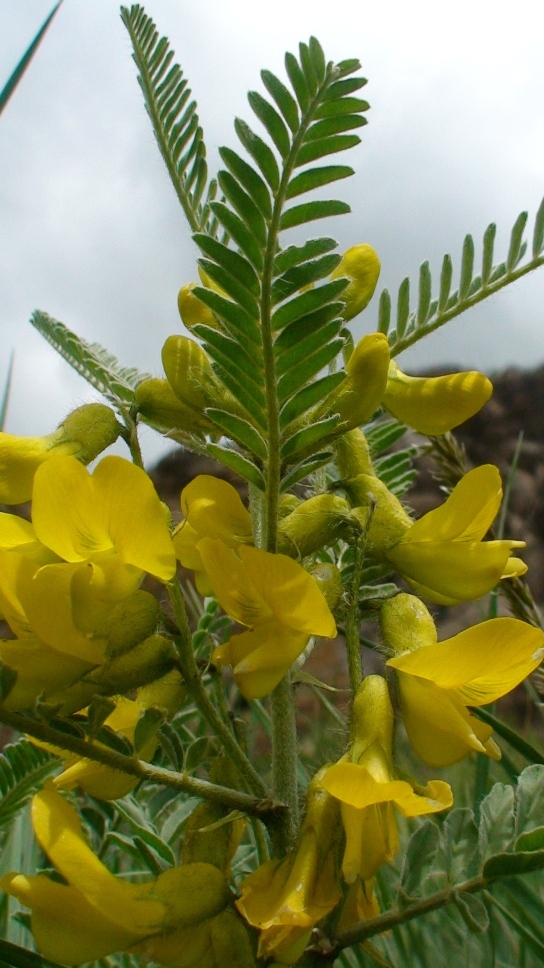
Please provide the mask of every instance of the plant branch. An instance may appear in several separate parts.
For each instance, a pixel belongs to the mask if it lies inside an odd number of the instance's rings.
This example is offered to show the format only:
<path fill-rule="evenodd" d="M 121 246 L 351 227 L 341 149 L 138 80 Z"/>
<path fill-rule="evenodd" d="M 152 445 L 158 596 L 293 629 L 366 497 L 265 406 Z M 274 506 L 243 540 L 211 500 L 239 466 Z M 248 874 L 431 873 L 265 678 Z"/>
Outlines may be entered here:
<path fill-rule="evenodd" d="M 170 787 L 200 798 L 221 804 L 231 809 L 237 809 L 249 814 L 263 817 L 267 815 L 285 812 L 285 807 L 268 797 L 258 798 L 248 794 L 192 777 L 187 772 L 179 773 L 146 763 L 135 756 L 126 756 L 104 746 L 74 736 L 43 722 L 12 712 L 0 708 L 0 722 L 45 743 L 69 751 L 84 759 L 95 761 L 114 769 L 146 781 Z"/>

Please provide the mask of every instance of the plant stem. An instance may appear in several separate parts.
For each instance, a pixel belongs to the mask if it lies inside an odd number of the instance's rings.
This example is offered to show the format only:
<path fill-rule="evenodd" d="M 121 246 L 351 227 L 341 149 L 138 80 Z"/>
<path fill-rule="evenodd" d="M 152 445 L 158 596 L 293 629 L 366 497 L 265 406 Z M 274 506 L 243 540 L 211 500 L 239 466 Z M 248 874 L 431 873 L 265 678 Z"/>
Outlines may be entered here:
<path fill-rule="evenodd" d="M 287 805 L 288 809 L 281 819 L 281 828 L 278 832 L 276 847 L 283 855 L 292 848 L 297 835 L 299 818 L 298 803 L 297 760 L 297 744 L 294 693 L 289 672 L 271 693 L 273 760 L 272 764 L 273 776 L 273 795 Z"/>
<path fill-rule="evenodd" d="M 359 535 L 355 547 L 355 559 L 351 583 L 350 598 L 345 629 L 345 634 L 350 685 L 354 697 L 363 679 L 363 670 L 361 650 L 360 627 L 361 621 L 359 609 L 359 591 L 361 583 L 367 536 L 374 509 L 371 505 L 365 526 Z"/>
<path fill-rule="evenodd" d="M 150 782 L 170 787 L 213 802 L 219 803 L 231 809 L 237 809 L 255 816 L 286 812 L 283 805 L 273 802 L 270 797 L 258 798 L 248 794 L 192 777 L 186 773 L 178 773 L 148 764 L 134 756 L 129 757 L 101 745 L 76 737 L 42 722 L 24 716 L 20 714 L 0 709 L 0 722 L 5 724 L 40 741 L 74 753 L 81 758 L 98 762 L 108 767 Z"/>
<path fill-rule="evenodd" d="M 168 584 L 169 595 L 180 634 L 174 640 L 183 677 L 191 697 L 206 720 L 223 744 L 225 750 L 232 760 L 250 790 L 257 796 L 265 799 L 269 797 L 269 791 L 259 775 L 237 742 L 230 728 L 226 725 L 206 692 L 195 660 L 192 643 L 192 637 L 187 618 L 183 595 L 177 578 Z"/>

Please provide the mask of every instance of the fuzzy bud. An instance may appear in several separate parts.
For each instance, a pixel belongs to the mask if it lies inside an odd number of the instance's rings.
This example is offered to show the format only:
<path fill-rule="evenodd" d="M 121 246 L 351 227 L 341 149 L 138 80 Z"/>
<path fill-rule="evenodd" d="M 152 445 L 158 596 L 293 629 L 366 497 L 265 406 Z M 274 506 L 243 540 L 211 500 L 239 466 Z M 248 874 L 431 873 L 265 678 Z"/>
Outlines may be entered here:
<path fill-rule="evenodd" d="M 193 289 L 199 284 L 192 282 L 182 287 L 179 292 L 178 297 L 178 308 L 181 319 L 186 328 L 190 331 L 197 325 L 205 325 L 217 329 L 217 323 L 213 313 L 197 296 L 193 294 Z"/>
<path fill-rule="evenodd" d="M 135 392 L 135 403 L 138 411 L 146 422 L 162 431 L 167 432 L 173 429 L 189 432 L 199 432 L 210 430 L 212 426 L 205 416 L 184 404 L 174 392 L 170 383 L 166 379 L 152 378 L 140 383 Z"/>
<path fill-rule="evenodd" d="M 401 593 L 383 603 L 380 613 L 380 621 L 383 638 L 388 649 L 392 654 L 397 655 L 407 651 L 412 651 L 424 645 L 434 645 L 437 641 L 436 626 L 428 610 L 421 600 L 415 596 L 405 593 Z"/>
<path fill-rule="evenodd" d="M 350 509 L 348 503 L 338 495 L 326 494 L 319 494 L 300 504 L 289 514 L 280 520 L 278 527 L 278 551 L 292 557 L 303 558 L 320 548 L 332 545 L 349 531 L 353 524 L 350 518 Z"/>

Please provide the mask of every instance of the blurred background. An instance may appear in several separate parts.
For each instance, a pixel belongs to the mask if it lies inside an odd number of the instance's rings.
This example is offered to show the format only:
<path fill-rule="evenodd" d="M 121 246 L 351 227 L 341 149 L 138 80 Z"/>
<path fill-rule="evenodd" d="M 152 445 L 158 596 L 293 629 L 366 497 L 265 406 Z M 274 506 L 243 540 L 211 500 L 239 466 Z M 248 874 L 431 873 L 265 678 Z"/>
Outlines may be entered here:
<path fill-rule="evenodd" d="M 374 245 L 382 260 L 381 282 L 395 295 L 402 278 L 409 273 L 416 291 L 419 263 L 428 258 L 436 280 L 445 251 L 453 254 L 455 286 L 465 232 L 474 234 L 478 264 L 482 234 L 490 221 L 497 221 L 496 261 L 505 258 L 511 226 L 521 209 L 529 210 L 529 233 L 544 190 L 544 60 L 542 52 L 544 9 L 540 0 L 459 2 L 447 7 L 432 0 L 382 0 L 381 4 L 346 0 L 341 5 L 312 0 L 280 0 L 259 7 L 249 0 L 149 0 L 146 10 L 169 40 L 197 99 L 212 175 L 217 170 L 219 144 L 237 144 L 232 123 L 237 114 L 253 123 L 245 92 L 262 87 L 258 73 L 263 66 L 284 77 L 283 54 L 315 33 L 331 60 L 359 57 L 369 81 L 365 94 L 372 107 L 360 147 L 344 156 L 358 173 L 336 189 L 352 206 L 353 214 L 316 227 L 315 234 L 335 234 L 343 248 L 364 240 Z M 89 341 L 99 341 L 127 364 L 160 374 L 160 350 L 167 335 L 182 331 L 175 300 L 180 285 L 195 278 L 197 253 L 153 138 L 138 87 L 129 40 L 114 0 L 65 0 L 0 122 L 0 294 L 0 388 L 4 381 L 11 349 L 15 351 L 13 386 L 6 430 L 19 434 L 49 433 L 70 409 L 94 397 L 86 385 L 27 322 L 34 308 L 46 311 Z M 463 365 L 491 372 L 513 365 L 531 369 L 544 362 L 544 272 L 537 271 L 437 333 L 400 358 L 404 369 Z M 0 84 L 1 88 L 53 6 L 52 0 L 0 0 Z M 376 327 L 378 297 L 354 323 L 355 337 Z M 143 442 L 147 460 L 155 460 L 170 446 L 148 430 Z"/>

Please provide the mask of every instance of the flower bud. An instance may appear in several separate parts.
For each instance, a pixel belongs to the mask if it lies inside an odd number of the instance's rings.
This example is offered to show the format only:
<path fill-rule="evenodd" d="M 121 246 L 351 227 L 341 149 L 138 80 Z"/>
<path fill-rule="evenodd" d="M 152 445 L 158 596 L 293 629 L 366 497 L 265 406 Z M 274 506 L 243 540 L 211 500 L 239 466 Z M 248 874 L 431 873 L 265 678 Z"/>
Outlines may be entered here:
<path fill-rule="evenodd" d="M 303 558 L 320 548 L 331 545 L 346 534 L 352 526 L 349 504 L 336 494 L 319 494 L 300 504 L 289 514 L 280 520 L 278 526 L 278 552 L 297 558 Z"/>
<path fill-rule="evenodd" d="M 368 420 L 381 403 L 386 386 L 390 359 L 389 344 L 386 336 L 381 333 L 373 333 L 365 336 L 358 342 L 346 366 L 346 378 L 319 409 L 319 415 L 338 413 L 341 419 L 341 426 L 343 430 L 356 428 Z"/>
<path fill-rule="evenodd" d="M 342 597 L 343 593 L 343 584 L 341 574 L 339 570 L 334 564 L 326 562 L 322 562 L 308 569 L 311 576 L 317 583 L 317 584 L 332 612 Z"/>
<path fill-rule="evenodd" d="M 402 593 L 384 602 L 380 611 L 380 623 L 384 641 L 389 651 L 395 655 L 414 650 L 424 645 L 434 645 L 437 641 L 437 634 L 435 624 L 428 610 L 421 600 L 415 596 L 406 593 Z"/>
<path fill-rule="evenodd" d="M 216 377 L 206 354 L 199 344 L 185 336 L 173 335 L 166 340 L 162 352 L 162 359 L 167 379 L 179 400 L 192 411 L 202 416 L 205 409 L 209 407 L 231 407 L 233 399 Z"/>
<path fill-rule="evenodd" d="M 193 289 L 199 284 L 194 282 L 186 285 L 181 288 L 178 295 L 178 308 L 181 319 L 186 328 L 191 331 L 195 325 L 206 325 L 211 327 L 217 329 L 217 323 L 213 313 L 197 296 L 193 294 Z"/>
<path fill-rule="evenodd" d="M 344 277 L 350 280 L 342 295 L 345 305 L 342 318 L 347 322 L 366 308 L 372 297 L 376 287 L 380 272 L 380 261 L 374 249 L 368 244 L 359 244 L 346 250 L 339 264 L 331 275 L 331 279 Z"/>
<path fill-rule="evenodd" d="M 122 429 L 110 407 L 98 403 L 82 405 L 68 415 L 53 434 L 41 437 L 21 437 L 0 433 L 0 502 L 7 504 L 19 504 L 31 499 L 35 472 L 44 461 L 55 455 L 73 455 L 86 465 L 116 440 Z"/>
<path fill-rule="evenodd" d="M 367 441 L 363 433 L 358 427 L 340 436 L 336 442 L 336 453 L 338 469 L 342 478 L 349 479 L 356 477 L 361 474 L 373 475 L 374 471 Z"/>
<path fill-rule="evenodd" d="M 138 411 L 146 422 L 160 430 L 167 432 L 173 429 L 177 429 L 188 432 L 200 432 L 212 429 L 212 424 L 206 419 L 204 415 L 192 409 L 182 402 L 174 392 L 167 379 L 151 378 L 140 383 L 135 392 L 135 402 Z"/>
<path fill-rule="evenodd" d="M 380 479 L 372 475 L 362 474 L 343 482 L 343 486 L 353 506 L 351 513 L 367 531 L 367 549 L 370 554 L 380 555 L 397 544 L 413 523 L 400 502 Z M 368 526 L 369 510 L 371 512 L 370 523 Z"/>
<path fill-rule="evenodd" d="M 97 627 L 93 633 L 95 637 L 107 639 L 106 656 L 110 659 L 128 652 L 151 635 L 156 629 L 158 622 L 159 608 L 157 600 L 151 593 L 142 590 L 138 590 L 114 606 L 112 610 L 108 611 L 107 620 L 104 627 Z"/>
<path fill-rule="evenodd" d="M 163 636 L 157 634 L 149 637 L 128 652 L 117 656 L 85 677 L 88 683 L 92 683 L 100 694 L 113 695 L 131 690 L 155 681 L 171 670 L 176 660 L 176 654 L 172 642 Z"/>

